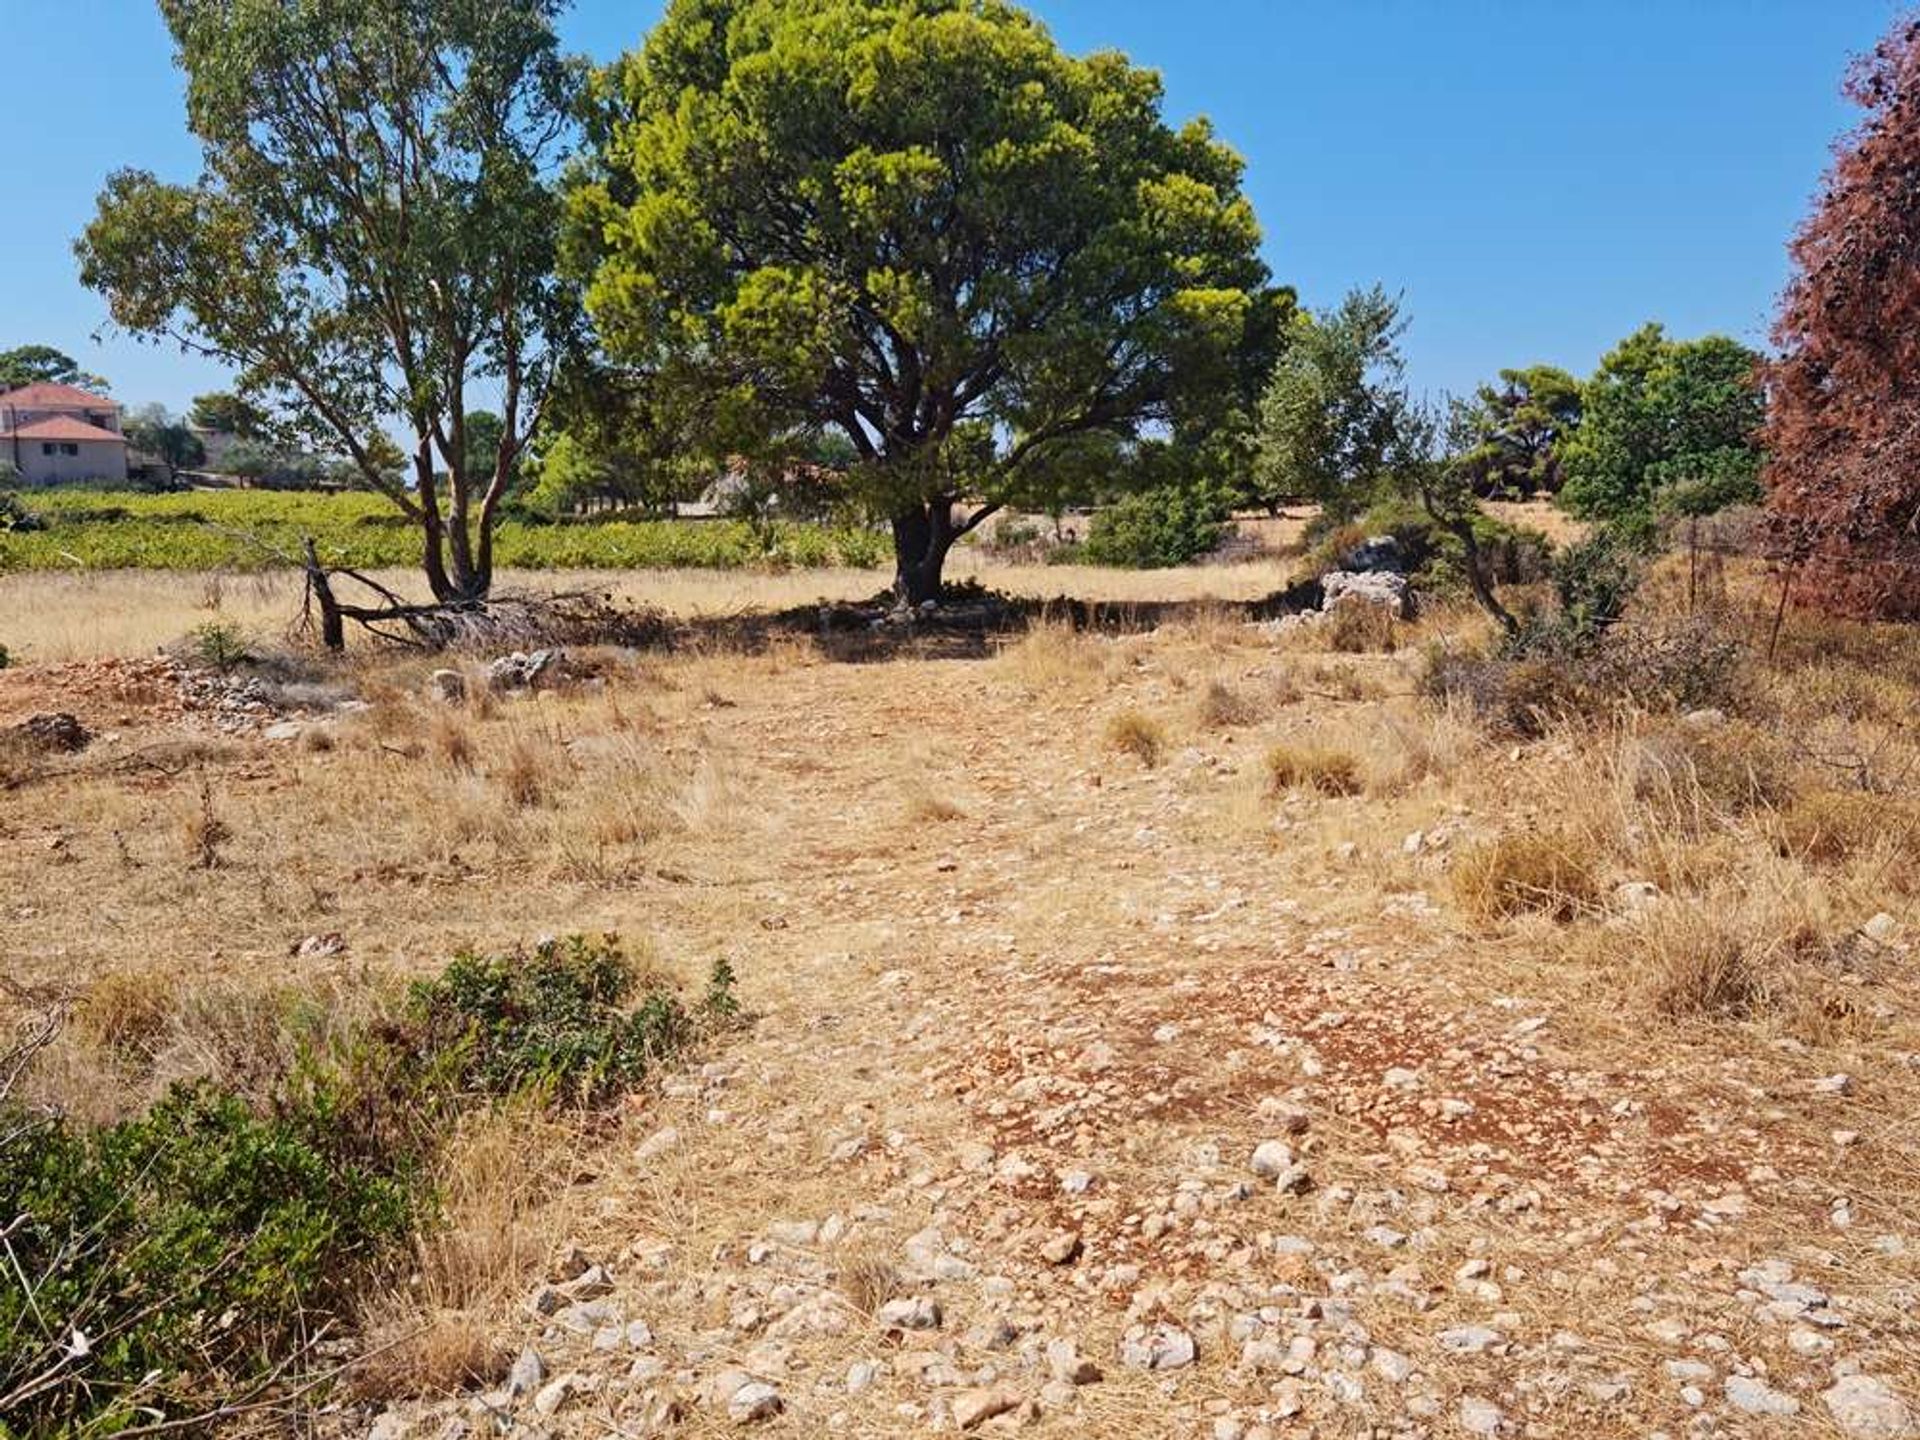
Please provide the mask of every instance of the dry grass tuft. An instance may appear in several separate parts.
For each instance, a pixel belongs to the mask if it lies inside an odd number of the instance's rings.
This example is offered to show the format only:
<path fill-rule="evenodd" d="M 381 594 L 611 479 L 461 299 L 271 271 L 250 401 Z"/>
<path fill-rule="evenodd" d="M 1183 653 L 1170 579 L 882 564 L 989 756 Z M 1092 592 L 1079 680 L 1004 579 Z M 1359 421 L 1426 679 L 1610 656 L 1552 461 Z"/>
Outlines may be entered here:
<path fill-rule="evenodd" d="M 871 1317 L 899 1288 L 900 1276 L 892 1264 L 878 1253 L 860 1250 L 847 1255 L 836 1267 L 835 1287 L 859 1313 Z"/>
<path fill-rule="evenodd" d="M 1337 653 L 1393 653 L 1398 647 L 1399 622 L 1389 609 L 1380 605 L 1358 601 L 1348 601 L 1336 605 L 1312 631 L 1322 648 Z"/>
<path fill-rule="evenodd" d="M 1108 723 L 1105 733 L 1106 742 L 1110 748 L 1138 759 L 1146 767 L 1153 768 L 1162 762 L 1168 743 L 1165 728 L 1155 719 L 1137 710 L 1129 709 L 1113 717 Z"/>
<path fill-rule="evenodd" d="M 514 735 L 506 744 L 492 775 L 500 790 L 511 804 L 520 809 L 535 809 L 547 801 L 558 781 L 553 745 L 545 736 Z"/>
<path fill-rule="evenodd" d="M 1347 751 L 1318 746 L 1299 746 L 1283 744 L 1268 750 L 1264 763 L 1269 792 L 1277 794 L 1305 788 L 1330 798 L 1360 794 L 1364 787 L 1361 765 L 1357 758 Z"/>
<path fill-rule="evenodd" d="M 1564 923 L 1597 909 L 1601 894 L 1599 853 L 1588 837 L 1571 831 L 1512 833 L 1465 849 L 1454 864 L 1450 880 L 1455 901 L 1468 916 L 1482 922 L 1504 920 L 1525 914 L 1540 914 Z"/>
<path fill-rule="evenodd" d="M 1261 716 L 1258 708 L 1251 699 L 1216 678 L 1208 682 L 1198 700 L 1198 719 L 1201 726 L 1208 729 L 1222 729 L 1243 727 L 1257 723 Z"/>
<path fill-rule="evenodd" d="M 914 797 L 906 806 L 906 818 L 913 823 L 946 823 L 966 818 L 966 811 L 957 804 L 938 796 L 922 794 Z"/>
<path fill-rule="evenodd" d="M 218 868 L 223 862 L 221 848 L 234 836 L 231 828 L 216 814 L 211 784 L 203 776 L 199 785 L 197 804 L 191 805 L 182 818 L 181 831 L 188 853 L 189 863 L 195 868 L 206 870 Z"/>
<path fill-rule="evenodd" d="M 434 713 L 429 724 L 428 740 L 431 750 L 441 762 L 456 770 L 465 772 L 474 769 L 475 747 L 471 732 L 464 717 L 453 709 L 441 709 Z"/>
<path fill-rule="evenodd" d="M 1037 695 L 1052 693 L 1084 693 L 1093 688 L 1108 674 L 1113 660 L 1112 648 L 1101 638 L 1078 631 L 1068 621 L 1044 618 L 1032 625 L 1020 639 L 1004 648 L 999 658 L 999 665 L 1024 688 Z"/>
<path fill-rule="evenodd" d="M 1821 865 L 1838 865 L 1858 856 L 1882 853 L 1895 864 L 1889 869 L 1914 883 L 1914 866 L 1920 866 L 1920 804 L 1907 797 L 1878 795 L 1860 791 L 1816 792 L 1800 797 L 1773 818 L 1773 835 L 1779 852 Z"/>

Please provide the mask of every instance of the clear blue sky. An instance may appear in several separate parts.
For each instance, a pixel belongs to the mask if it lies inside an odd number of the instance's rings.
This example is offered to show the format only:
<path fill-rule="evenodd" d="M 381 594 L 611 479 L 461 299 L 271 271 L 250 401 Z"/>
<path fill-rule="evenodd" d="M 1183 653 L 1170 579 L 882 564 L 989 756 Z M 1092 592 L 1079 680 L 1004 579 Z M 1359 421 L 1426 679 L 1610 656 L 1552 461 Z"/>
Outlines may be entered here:
<path fill-rule="evenodd" d="M 1316 306 L 1373 280 L 1403 291 L 1415 321 L 1407 344 L 1417 389 L 1462 391 L 1504 366 L 1547 360 L 1585 374 L 1612 341 L 1650 317 L 1685 335 L 1719 329 L 1759 344 L 1785 274 L 1784 243 L 1816 189 L 1831 141 L 1851 120 L 1836 90 L 1848 57 L 1869 47 L 1899 9 L 1891 0 L 1108 0 L 1038 0 L 1034 5 L 1070 50 L 1116 47 L 1165 74 L 1170 117 L 1206 113 L 1244 156 L 1272 267 Z M 104 305 L 77 283 L 71 245 L 111 169 L 138 165 L 181 180 L 197 172 L 167 38 L 150 0 L 0 0 L 7 66 L 6 215 L 0 223 L 0 345 L 50 342 L 107 377 L 124 403 L 158 400 L 176 409 L 225 378 L 210 364 L 106 335 Z M 639 41 L 661 0 L 578 0 L 564 27 L 569 45 L 602 60 Z"/>

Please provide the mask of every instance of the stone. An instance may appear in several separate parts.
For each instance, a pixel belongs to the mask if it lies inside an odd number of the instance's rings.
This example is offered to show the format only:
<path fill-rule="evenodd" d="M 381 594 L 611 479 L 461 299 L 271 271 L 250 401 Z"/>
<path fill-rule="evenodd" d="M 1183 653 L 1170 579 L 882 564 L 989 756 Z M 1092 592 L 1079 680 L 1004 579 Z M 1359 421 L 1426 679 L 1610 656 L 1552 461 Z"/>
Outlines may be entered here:
<path fill-rule="evenodd" d="M 1264 1178 L 1276 1179 L 1295 1163 L 1291 1147 L 1279 1140 L 1266 1140 L 1257 1146 L 1250 1157 L 1249 1166 L 1253 1173 Z"/>
<path fill-rule="evenodd" d="M 643 1165 L 650 1163 L 674 1148 L 679 1144 L 680 1138 L 679 1132 L 674 1127 L 666 1127 L 645 1139 L 636 1149 L 634 1153 L 637 1162 Z"/>
<path fill-rule="evenodd" d="M 767 1382 L 754 1380 L 735 1389 L 726 1402 L 729 1418 L 736 1424 L 747 1424 L 772 1418 L 785 1408 L 784 1401 L 777 1387 Z"/>
<path fill-rule="evenodd" d="M 553 649 L 542 649 L 528 653 L 514 652 L 490 662 L 485 673 L 488 686 L 496 691 L 537 688 L 540 682 L 554 672 L 564 658 L 564 652 Z"/>
<path fill-rule="evenodd" d="M 1194 1339 L 1189 1333 L 1175 1326 L 1163 1323 L 1148 1330 L 1140 1329 L 1130 1332 L 1121 1344 L 1121 1361 L 1130 1367 L 1161 1371 L 1183 1368 L 1194 1364 L 1197 1354 Z"/>
<path fill-rule="evenodd" d="M 433 671 L 429 679 L 427 689 L 429 698 L 445 704 L 459 703 L 464 700 L 466 693 L 466 677 L 458 670 L 444 668 Z"/>
<path fill-rule="evenodd" d="M 1060 1232 L 1050 1238 L 1041 1245 L 1039 1253 L 1048 1264 L 1058 1266 L 1069 1264 L 1081 1255 L 1082 1243 L 1078 1234 L 1071 1232 Z"/>
<path fill-rule="evenodd" d="M 972 1430 L 988 1420 L 1018 1408 L 1022 1402 L 1022 1397 L 1012 1390 L 996 1387 L 981 1387 L 961 1391 L 951 1402 L 951 1413 L 957 1427 L 963 1431 Z"/>
<path fill-rule="evenodd" d="M 1614 908 L 1626 914 L 1636 914 L 1646 911 L 1660 901 L 1662 894 L 1659 886 L 1649 881 L 1635 880 L 1621 883 L 1614 888 L 1612 895 Z"/>
<path fill-rule="evenodd" d="M 1076 1386 L 1098 1383 L 1102 1378 L 1102 1373 L 1097 1365 L 1079 1354 L 1076 1346 L 1069 1340 L 1055 1339 L 1046 1346 L 1046 1359 L 1049 1372 L 1054 1380 Z"/>
<path fill-rule="evenodd" d="M 550 1381 L 536 1393 L 532 1402 L 535 1412 L 542 1416 L 552 1416 L 585 1387 L 585 1377 L 575 1372 L 569 1372 Z"/>
<path fill-rule="evenodd" d="M 5 733 L 27 748 L 50 753 L 74 753 L 85 749 L 93 737 L 73 714 L 65 712 L 53 712 L 32 715 L 12 726 Z"/>
<path fill-rule="evenodd" d="M 1399 1352 L 1381 1347 L 1374 1347 L 1369 1356 L 1369 1364 L 1376 1372 L 1393 1384 L 1402 1384 L 1413 1374 L 1413 1365 L 1409 1358 Z"/>
<path fill-rule="evenodd" d="M 939 1328 L 942 1323 L 942 1310 L 938 1303 L 926 1297 L 905 1297 L 887 1301 L 876 1313 L 876 1321 L 884 1328 L 902 1330 L 929 1330 Z"/>
<path fill-rule="evenodd" d="M 289 720 L 276 723 L 265 728 L 261 733 L 262 740 L 269 743 L 284 743 L 298 740 L 304 732 L 304 726 L 298 721 Z"/>
<path fill-rule="evenodd" d="M 1849 1440 L 1908 1440 L 1917 1433 L 1912 1413 L 1906 1403 L 1882 1379 L 1862 1374 L 1840 1376 L 1831 1387 L 1822 1392 L 1822 1399 L 1835 1424 Z"/>
<path fill-rule="evenodd" d="M 1463 1396 L 1459 1403 L 1459 1427 L 1467 1434 L 1481 1436 L 1494 1436 L 1499 1433 L 1503 1418 L 1500 1408 L 1489 1400 L 1474 1396 Z"/>
<path fill-rule="evenodd" d="M 1400 619 L 1412 619 L 1414 614 L 1412 592 L 1404 575 L 1386 571 L 1331 571 L 1321 577 L 1322 612 L 1330 612 L 1342 604 L 1356 604 L 1387 609 Z"/>
<path fill-rule="evenodd" d="M 1504 1344 L 1504 1337 L 1500 1332 L 1484 1326 L 1468 1325 L 1441 1330 L 1436 1337 L 1436 1343 L 1443 1349 L 1456 1354 L 1479 1354 Z"/>
<path fill-rule="evenodd" d="M 1404 572 L 1406 565 L 1404 550 L 1397 538 L 1389 534 L 1368 536 L 1340 557 L 1341 568 L 1348 572 Z"/>
<path fill-rule="evenodd" d="M 1899 922 L 1892 914 L 1883 911 L 1875 914 L 1861 926 L 1861 934 L 1874 943 L 1880 945 L 1890 945 L 1899 934 Z"/>
<path fill-rule="evenodd" d="M 1275 1188 L 1280 1194 L 1301 1195 L 1310 1191 L 1314 1184 L 1311 1174 L 1304 1165 L 1296 1163 L 1290 1166 L 1275 1179 Z"/>
<path fill-rule="evenodd" d="M 1851 1094 L 1855 1084 L 1850 1074 L 1839 1073 L 1814 1080 L 1810 1087 L 1813 1094 L 1823 1096 L 1843 1096 Z"/>
<path fill-rule="evenodd" d="M 1799 1402 L 1791 1397 L 1774 1390 L 1756 1378 L 1741 1376 L 1729 1376 L 1724 1383 L 1724 1393 L 1729 1404 L 1749 1414 L 1777 1416 L 1789 1416 L 1797 1414 L 1800 1409 Z"/>
<path fill-rule="evenodd" d="M 530 1346 L 522 1350 L 509 1369 L 504 1385 L 510 1397 L 519 1397 L 532 1392 L 545 1380 L 546 1371 L 541 1356 Z"/>

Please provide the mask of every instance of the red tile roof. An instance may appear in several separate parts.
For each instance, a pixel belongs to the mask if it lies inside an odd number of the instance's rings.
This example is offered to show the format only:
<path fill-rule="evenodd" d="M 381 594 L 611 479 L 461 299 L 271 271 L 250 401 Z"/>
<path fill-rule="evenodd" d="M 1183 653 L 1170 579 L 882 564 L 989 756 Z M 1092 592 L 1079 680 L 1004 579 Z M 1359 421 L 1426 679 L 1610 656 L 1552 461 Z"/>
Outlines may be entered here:
<path fill-rule="evenodd" d="M 23 440 L 60 441 L 109 441 L 125 443 L 124 435 L 66 416 L 54 416 L 24 424 L 10 433 Z"/>
<path fill-rule="evenodd" d="M 113 401 L 69 385 L 47 382 L 38 382 L 0 394 L 0 407 L 29 408 L 80 408 L 101 410 L 121 408 Z"/>

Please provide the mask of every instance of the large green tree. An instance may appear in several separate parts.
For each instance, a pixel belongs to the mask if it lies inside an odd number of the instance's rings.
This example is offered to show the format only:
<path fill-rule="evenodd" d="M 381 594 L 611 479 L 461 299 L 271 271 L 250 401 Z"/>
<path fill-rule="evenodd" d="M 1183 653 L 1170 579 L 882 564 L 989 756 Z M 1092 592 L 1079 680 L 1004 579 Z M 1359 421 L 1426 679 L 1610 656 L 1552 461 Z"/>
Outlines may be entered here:
<path fill-rule="evenodd" d="M 169 338 L 238 367 L 240 391 L 317 449 L 349 455 L 362 483 L 387 495 L 422 528 L 424 572 L 439 602 L 483 600 L 491 586 L 493 522 L 573 329 L 574 299 L 554 275 L 559 203 L 549 183 L 571 137 L 579 68 L 560 55 L 553 26 L 557 0 L 160 0 L 187 83 L 187 121 L 203 147 L 204 173 L 194 185 L 170 184 L 138 170 L 114 174 L 78 247 L 84 281 L 107 296 L 115 320 L 140 337 Z M 498 396 L 498 439 L 481 455 L 469 443 L 468 392 L 479 386 Z M 380 440 L 391 423 L 411 434 L 410 477 L 385 470 Z"/>
<path fill-rule="evenodd" d="M 1709 497 L 1716 503 L 1759 496 L 1758 474 L 1762 458 L 1757 435 L 1766 411 L 1756 352 L 1728 337 L 1715 334 L 1689 341 L 1671 341 L 1659 323 L 1648 323 L 1606 354 L 1594 375 L 1582 387 L 1582 422 L 1559 452 L 1565 479 L 1560 501 L 1576 516 L 1612 521 L 1649 517 L 1667 503 L 1696 514 Z"/>
<path fill-rule="evenodd" d="M 169 413 L 162 404 L 154 403 L 135 409 L 125 418 L 124 429 L 128 441 L 135 450 L 157 457 L 174 469 L 185 469 L 201 464 L 205 458 L 205 448 L 183 419 Z"/>
<path fill-rule="evenodd" d="M 1286 298 L 1270 288 L 1238 160 L 1201 121 L 1174 130 L 1162 118 L 1160 80 L 1116 53 L 1069 57 L 1032 16 L 1001 0 L 674 0 L 643 48 L 600 78 L 596 161 L 573 195 L 575 261 L 590 278 L 589 305 L 610 356 L 662 386 L 703 396 L 709 450 L 752 452 L 835 428 L 861 456 L 851 481 L 893 527 L 898 595 L 913 604 L 936 596 L 950 545 L 1011 498 L 1045 492 L 1049 457 L 1085 435 L 1202 432 L 1239 393 Z"/>

